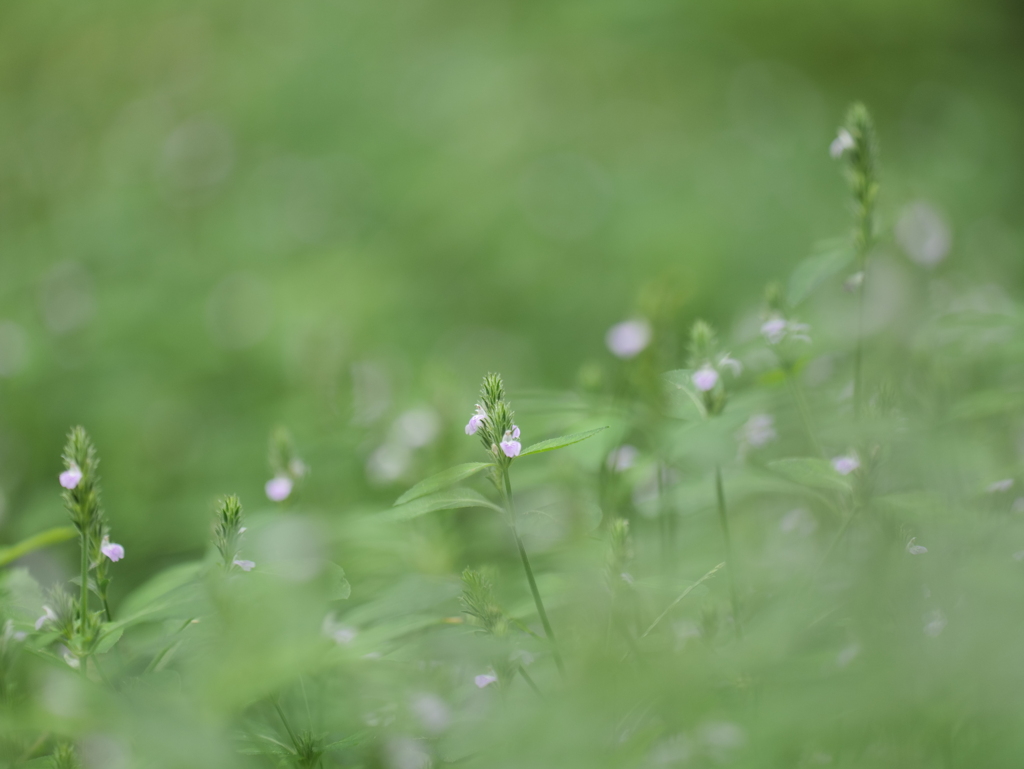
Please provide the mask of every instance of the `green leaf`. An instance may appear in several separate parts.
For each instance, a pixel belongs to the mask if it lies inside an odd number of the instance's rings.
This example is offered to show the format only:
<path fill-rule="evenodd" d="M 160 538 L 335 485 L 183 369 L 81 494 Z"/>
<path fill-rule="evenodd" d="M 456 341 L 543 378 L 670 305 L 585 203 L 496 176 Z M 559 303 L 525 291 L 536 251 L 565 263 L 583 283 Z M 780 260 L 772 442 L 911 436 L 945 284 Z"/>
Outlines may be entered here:
<path fill-rule="evenodd" d="M 452 486 L 486 468 L 492 467 L 494 463 L 475 462 L 457 465 L 424 480 L 414 486 L 399 497 L 395 504 L 397 506 L 442 490 Z"/>
<path fill-rule="evenodd" d="M 123 602 L 120 608 L 119 614 L 126 617 L 138 614 L 151 607 L 158 601 L 174 591 L 193 581 L 198 574 L 203 564 L 199 562 L 190 562 L 171 567 L 155 576 L 130 594 Z"/>
<path fill-rule="evenodd" d="M 330 582 L 329 587 L 328 600 L 344 600 L 349 598 L 351 594 L 351 586 L 346 577 L 344 569 L 340 566 L 329 562 L 327 571 Z"/>
<path fill-rule="evenodd" d="M 70 526 L 52 528 L 32 536 L 12 546 L 0 548 L 0 566 L 4 566 L 38 549 L 69 540 L 77 536 L 77 530 Z"/>
<path fill-rule="evenodd" d="M 109 651 L 117 642 L 121 637 L 124 631 L 124 626 L 107 625 L 102 631 L 94 650 L 95 654 L 103 654 Z"/>
<path fill-rule="evenodd" d="M 475 507 L 489 508 L 501 512 L 501 508 L 488 500 L 477 492 L 467 488 L 459 487 L 421 498 L 394 507 L 382 515 L 393 520 L 409 520 L 431 512 L 448 509 Z"/>
<path fill-rule="evenodd" d="M 850 480 L 839 474 L 826 459 L 815 458 L 787 458 L 768 463 L 768 469 L 792 482 L 812 488 L 834 491 L 845 492 L 851 491 L 852 487 Z"/>
<path fill-rule="evenodd" d="M 803 301 L 821 284 L 847 267 L 854 258 L 854 251 L 848 239 L 843 238 L 824 241 L 817 244 L 814 249 L 815 253 L 798 264 L 790 277 L 787 294 L 787 300 L 790 305 L 798 305 Z"/>
<path fill-rule="evenodd" d="M 522 457 L 554 450 L 562 448 L 582 441 L 599 433 L 608 427 L 601 427 L 595 429 L 551 439 L 534 444 L 522 452 L 519 456 Z"/>

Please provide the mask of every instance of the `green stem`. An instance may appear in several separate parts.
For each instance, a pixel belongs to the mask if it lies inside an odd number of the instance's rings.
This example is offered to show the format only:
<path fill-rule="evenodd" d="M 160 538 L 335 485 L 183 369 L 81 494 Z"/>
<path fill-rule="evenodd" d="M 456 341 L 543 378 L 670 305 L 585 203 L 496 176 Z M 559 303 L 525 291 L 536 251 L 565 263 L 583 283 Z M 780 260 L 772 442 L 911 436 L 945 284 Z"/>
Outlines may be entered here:
<path fill-rule="evenodd" d="M 276 697 L 272 696 L 271 700 L 277 713 L 285 728 L 296 752 L 298 755 L 299 743 L 288 721 L 279 705 Z"/>
<path fill-rule="evenodd" d="M 89 588 L 88 584 L 89 568 L 89 528 L 88 524 L 83 524 L 81 531 L 81 584 L 80 605 L 81 631 L 84 639 L 88 634 L 89 617 L 88 610 L 88 594 Z"/>
<path fill-rule="evenodd" d="M 542 600 L 526 550 L 517 529 L 509 473 L 506 465 L 502 470 L 506 508 L 509 519 L 509 524 L 512 530 L 537 610 L 547 638 L 551 646 L 556 665 L 563 678 L 565 674 L 564 665 L 557 643 Z"/>
<path fill-rule="evenodd" d="M 725 499 L 721 469 L 720 465 L 716 465 L 715 472 L 715 481 L 718 513 L 725 543 L 732 610 L 737 636 L 742 639 L 742 631 L 739 610 L 739 605 L 735 574 L 735 564 Z"/>
<path fill-rule="evenodd" d="M 854 390 L 853 394 L 854 408 L 854 415 L 856 420 L 860 419 L 862 404 L 862 372 L 865 302 L 865 288 L 863 280 L 859 287 L 857 337 L 854 358 Z"/>
<path fill-rule="evenodd" d="M 824 456 L 824 452 L 817 438 L 805 396 L 803 390 L 791 369 L 787 369 L 786 374 L 786 379 L 797 405 L 808 438 L 816 452 L 820 455 Z"/>

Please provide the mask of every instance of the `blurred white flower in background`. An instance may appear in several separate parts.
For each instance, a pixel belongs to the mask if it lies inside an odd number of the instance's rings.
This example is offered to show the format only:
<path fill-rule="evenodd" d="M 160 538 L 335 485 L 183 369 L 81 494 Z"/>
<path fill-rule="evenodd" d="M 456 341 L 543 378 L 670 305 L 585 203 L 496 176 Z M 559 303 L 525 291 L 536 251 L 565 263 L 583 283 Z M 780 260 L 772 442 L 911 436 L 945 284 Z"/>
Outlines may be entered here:
<path fill-rule="evenodd" d="M 392 440 L 412 448 L 420 448 L 433 442 L 440 432 L 441 422 L 440 418 L 434 410 L 427 407 L 420 407 L 408 410 L 399 415 L 392 426 L 391 433 Z"/>
<path fill-rule="evenodd" d="M 624 444 L 617 447 L 610 452 L 607 459 L 607 469 L 617 472 L 623 472 L 633 467 L 640 454 L 639 450 L 634 446 L 628 444 Z"/>
<path fill-rule="evenodd" d="M 1014 479 L 1008 478 L 991 483 L 987 488 L 988 493 L 999 493 L 1008 491 L 1014 486 Z"/>
<path fill-rule="evenodd" d="M 928 552 L 927 548 L 923 546 L 915 544 L 916 540 L 916 537 L 909 540 L 906 546 L 906 551 L 912 555 L 920 555 Z"/>
<path fill-rule="evenodd" d="M 839 130 L 837 135 L 831 143 L 829 148 L 830 156 L 834 159 L 838 159 L 847 151 L 855 147 L 855 141 L 847 129 L 843 128 Z"/>
<path fill-rule="evenodd" d="M 777 433 L 774 426 L 774 417 L 770 414 L 753 414 L 741 428 L 739 436 L 742 447 L 759 448 L 777 439 Z"/>
<path fill-rule="evenodd" d="M 442 732 L 451 724 L 451 711 L 445 702 L 436 695 L 427 693 L 413 695 L 409 707 L 426 731 L 436 734 Z"/>
<path fill-rule="evenodd" d="M 652 334 L 651 325 L 644 319 L 633 319 L 616 324 L 609 329 L 605 339 L 608 349 L 616 356 L 623 359 L 631 359 L 646 349 L 651 340 Z"/>
<path fill-rule="evenodd" d="M 936 266 L 946 258 L 952 244 L 952 235 L 948 225 L 940 214 L 929 204 L 923 201 L 915 201 L 904 207 L 896 225 L 895 232 L 897 241 L 910 259 L 920 265 L 931 268 Z"/>
<path fill-rule="evenodd" d="M 855 453 L 848 454 L 850 455 L 839 456 L 832 459 L 833 468 L 841 475 L 848 475 L 860 468 L 860 463 L 859 459 Z"/>

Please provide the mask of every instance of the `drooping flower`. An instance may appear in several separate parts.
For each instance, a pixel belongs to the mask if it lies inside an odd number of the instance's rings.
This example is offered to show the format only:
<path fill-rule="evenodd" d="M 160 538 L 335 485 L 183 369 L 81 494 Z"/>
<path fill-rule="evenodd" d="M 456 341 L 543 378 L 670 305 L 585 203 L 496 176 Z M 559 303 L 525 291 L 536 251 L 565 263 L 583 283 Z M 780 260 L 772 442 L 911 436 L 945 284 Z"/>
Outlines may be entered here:
<path fill-rule="evenodd" d="M 915 544 L 917 538 L 911 538 L 906 545 L 906 551 L 912 555 L 920 555 L 928 552 L 927 548 L 923 546 Z"/>
<path fill-rule="evenodd" d="M 476 411 L 470 418 L 465 428 L 465 433 L 468 435 L 473 435 L 478 431 L 488 416 L 481 405 L 476 405 Z"/>
<path fill-rule="evenodd" d="M 832 459 L 832 466 L 838 473 L 845 476 L 859 469 L 860 465 L 859 457 L 852 453 L 851 454 L 836 457 Z"/>
<path fill-rule="evenodd" d="M 284 501 L 291 494 L 293 487 L 293 480 L 287 476 L 279 475 L 268 481 L 265 485 L 265 491 L 266 495 L 271 501 L 278 502 Z"/>
<path fill-rule="evenodd" d="M 836 137 L 830 144 L 830 154 L 833 159 L 838 159 L 847 151 L 854 148 L 856 145 L 853 137 L 847 129 L 841 128 Z"/>
<path fill-rule="evenodd" d="M 520 434 L 519 428 L 513 425 L 513 429 L 506 431 L 502 440 L 499 445 L 506 457 L 513 458 L 519 456 L 521 449 L 521 444 L 517 439 Z"/>
<path fill-rule="evenodd" d="M 477 687 L 482 689 L 495 683 L 497 683 L 498 679 L 496 675 L 492 672 L 478 675 L 474 677 L 474 682 Z"/>
<path fill-rule="evenodd" d="M 240 559 L 237 558 L 233 560 L 233 565 L 237 566 L 246 572 L 251 571 L 255 566 L 255 562 L 250 560 Z"/>
<path fill-rule="evenodd" d="M 37 619 L 34 626 L 37 631 L 42 629 L 42 628 L 46 622 L 51 621 L 56 622 L 58 618 L 55 612 L 51 607 L 45 605 L 42 607 L 44 613 Z"/>
<path fill-rule="evenodd" d="M 636 356 L 649 345 L 652 334 L 651 326 L 646 320 L 634 319 L 619 323 L 611 327 L 607 333 L 605 339 L 608 349 L 617 357 L 624 359 L 630 359 Z"/>
<path fill-rule="evenodd" d="M 59 474 L 59 482 L 62 487 L 69 490 L 74 490 L 83 478 L 83 473 L 77 464 L 72 463 L 70 468 Z"/>
<path fill-rule="evenodd" d="M 100 548 L 101 553 L 114 562 L 121 560 L 125 555 L 125 551 L 123 546 L 117 543 L 111 543 L 108 536 L 104 536 L 101 543 Z"/>
<path fill-rule="evenodd" d="M 692 374 L 692 380 L 695 387 L 702 392 L 707 392 L 713 389 L 718 382 L 719 378 L 719 372 L 709 365 L 705 365 Z"/>

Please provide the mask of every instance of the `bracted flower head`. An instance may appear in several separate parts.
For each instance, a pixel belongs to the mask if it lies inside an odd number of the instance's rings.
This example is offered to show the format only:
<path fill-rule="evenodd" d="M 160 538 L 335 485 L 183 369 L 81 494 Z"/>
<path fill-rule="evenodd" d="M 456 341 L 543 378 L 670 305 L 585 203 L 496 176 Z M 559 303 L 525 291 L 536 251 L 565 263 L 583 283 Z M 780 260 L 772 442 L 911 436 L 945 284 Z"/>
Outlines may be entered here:
<path fill-rule="evenodd" d="M 483 381 L 480 402 L 477 407 L 477 412 L 466 427 L 467 434 L 477 434 L 487 451 L 493 455 L 499 463 L 507 463 L 520 454 L 521 449 L 519 428 L 514 423 L 514 413 L 505 398 L 504 386 L 500 376 L 496 374 L 488 374 Z M 483 417 L 475 422 L 476 415 Z"/>
<path fill-rule="evenodd" d="M 100 552 L 113 562 L 121 560 L 125 555 L 125 551 L 123 546 L 117 543 L 110 542 L 109 537 L 105 535 L 101 541 Z"/>
<path fill-rule="evenodd" d="M 468 435 L 475 435 L 477 432 L 487 419 L 487 415 L 482 406 L 478 404 L 475 412 L 470 418 L 465 428 L 465 433 Z"/>

